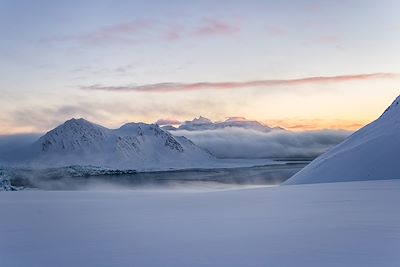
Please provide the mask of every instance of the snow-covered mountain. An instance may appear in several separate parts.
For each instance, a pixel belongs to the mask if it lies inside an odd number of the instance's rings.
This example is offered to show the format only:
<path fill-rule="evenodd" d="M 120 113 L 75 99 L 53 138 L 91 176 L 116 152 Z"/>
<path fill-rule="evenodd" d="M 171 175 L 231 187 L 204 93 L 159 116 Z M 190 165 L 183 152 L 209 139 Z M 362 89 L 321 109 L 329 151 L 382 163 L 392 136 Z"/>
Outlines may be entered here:
<path fill-rule="evenodd" d="M 186 121 L 179 126 L 179 128 L 168 128 L 169 131 L 178 130 L 196 131 L 205 130 L 212 130 L 230 128 L 239 128 L 255 130 L 264 132 L 268 132 L 276 128 L 272 128 L 266 125 L 264 125 L 257 121 L 252 120 L 248 120 L 242 117 L 231 117 L 224 121 L 220 122 L 214 122 L 204 117 L 200 116 L 199 118 L 196 118 L 190 121 Z M 283 129 L 279 128 L 281 130 Z"/>
<path fill-rule="evenodd" d="M 161 129 L 168 131 L 173 131 L 179 129 L 177 128 L 172 125 L 164 125 L 160 127 L 162 128 Z"/>
<path fill-rule="evenodd" d="M 214 123 L 210 120 L 204 117 L 200 116 L 199 118 L 194 118 L 193 120 L 184 122 L 177 128 L 176 129 L 186 130 L 190 131 L 202 129 L 203 130 L 208 130 L 213 128 Z"/>
<path fill-rule="evenodd" d="M 399 165 L 400 141 L 400 95 L 386 110 L 378 119 L 353 134 L 344 141 L 326 153 L 317 158 L 310 164 L 287 181 L 286 184 L 296 184 L 311 183 L 368 180 L 400 179 Z"/>
<path fill-rule="evenodd" d="M 213 155 L 198 147 L 185 137 L 173 136 L 169 133 L 161 129 L 158 125 L 141 123 L 128 123 L 117 129 L 109 129 L 82 119 L 71 119 L 47 133 L 27 149 L 28 151 L 30 164 L 57 167 L 73 165 L 91 165 L 109 168 L 146 170 L 195 167 L 214 160 Z"/>

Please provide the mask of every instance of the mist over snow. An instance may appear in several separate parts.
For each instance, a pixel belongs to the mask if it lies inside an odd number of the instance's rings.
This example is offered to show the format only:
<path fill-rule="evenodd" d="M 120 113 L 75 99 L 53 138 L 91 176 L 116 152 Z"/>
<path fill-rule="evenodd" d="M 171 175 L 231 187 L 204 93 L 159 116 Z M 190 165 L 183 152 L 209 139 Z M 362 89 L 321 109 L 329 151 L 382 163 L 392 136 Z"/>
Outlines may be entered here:
<path fill-rule="evenodd" d="M 172 134 L 178 136 L 184 136 L 192 141 L 199 146 L 208 150 L 217 157 L 226 158 L 257 158 L 280 157 L 315 157 L 325 152 L 342 141 L 351 134 L 351 132 L 340 130 L 325 130 L 301 132 L 293 132 L 282 130 L 275 130 L 268 132 L 264 132 L 256 130 L 233 127 L 210 130 L 199 130 L 195 131 L 181 130 L 171 131 Z"/>
<path fill-rule="evenodd" d="M 4 160 L 13 159 L 13 158 L 21 156 L 21 149 L 31 144 L 37 140 L 40 136 L 42 134 L 18 134 L 14 135 L 0 135 L 0 166 Z"/>
<path fill-rule="evenodd" d="M 18 134 L 14 135 L 0 135 L 0 152 L 4 152 L 15 149 L 16 148 L 22 147 L 28 144 L 30 144 L 37 140 L 40 136 L 42 134 Z"/>

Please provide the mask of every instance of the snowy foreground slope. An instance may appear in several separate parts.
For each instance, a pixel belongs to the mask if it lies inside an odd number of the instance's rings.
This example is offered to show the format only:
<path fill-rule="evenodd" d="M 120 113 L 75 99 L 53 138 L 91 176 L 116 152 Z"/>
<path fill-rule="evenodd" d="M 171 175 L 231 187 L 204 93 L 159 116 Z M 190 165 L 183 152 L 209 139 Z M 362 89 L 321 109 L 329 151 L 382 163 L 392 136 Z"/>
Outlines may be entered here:
<path fill-rule="evenodd" d="M 396 179 L 400 179 L 399 163 L 400 141 L 400 95 L 386 110 L 378 119 L 356 132 L 341 143 L 326 153 L 320 156 L 310 164 L 287 181 L 286 184 L 295 184 L 344 181 L 369 180 Z"/>
<path fill-rule="evenodd" d="M 400 266 L 400 216 L 397 205 L 400 201 L 400 180 L 390 180 L 289 186 L 227 191 L 202 192 L 168 191 L 164 192 L 114 191 L 93 192 L 87 191 L 34 191 L 4 192 L 0 194 L 0 209 L 2 214 L 0 222 L 0 266 L 14 267 L 27 266 L 31 267 L 54 266 L 111 266 L 115 267 L 126 266 L 156 267 L 161 266 L 188 267 L 206 266 L 271 267 L 344 267 L 395 267 Z"/>

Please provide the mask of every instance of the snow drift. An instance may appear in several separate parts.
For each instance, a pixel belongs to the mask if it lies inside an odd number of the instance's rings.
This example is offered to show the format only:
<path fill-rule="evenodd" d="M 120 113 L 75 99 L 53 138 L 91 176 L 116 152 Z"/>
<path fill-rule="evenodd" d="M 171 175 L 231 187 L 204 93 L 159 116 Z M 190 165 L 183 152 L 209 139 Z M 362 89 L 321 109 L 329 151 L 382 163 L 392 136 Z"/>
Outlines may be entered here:
<path fill-rule="evenodd" d="M 344 141 L 326 153 L 317 158 L 310 164 L 287 181 L 286 184 L 294 184 L 347 181 L 396 179 L 400 178 L 399 168 L 400 136 L 400 95 L 386 110 L 378 119 L 353 134 Z"/>

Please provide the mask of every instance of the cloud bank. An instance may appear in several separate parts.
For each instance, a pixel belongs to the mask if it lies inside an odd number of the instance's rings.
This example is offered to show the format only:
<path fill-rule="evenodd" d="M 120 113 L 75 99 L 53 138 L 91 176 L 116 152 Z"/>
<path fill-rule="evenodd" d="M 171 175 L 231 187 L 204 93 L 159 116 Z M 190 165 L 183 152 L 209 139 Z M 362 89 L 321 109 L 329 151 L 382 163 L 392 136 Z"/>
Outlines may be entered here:
<path fill-rule="evenodd" d="M 0 166 L 9 161 L 21 156 L 22 149 L 36 141 L 40 136 L 42 134 L 19 134 L 17 135 L 0 135 Z"/>
<path fill-rule="evenodd" d="M 377 79 L 384 79 L 399 78 L 400 74 L 396 73 L 371 73 L 367 74 L 342 75 L 338 76 L 328 76 L 306 77 L 294 79 L 262 80 L 257 80 L 241 82 L 206 82 L 184 83 L 169 82 L 149 84 L 139 85 L 115 86 L 105 86 L 100 84 L 96 84 L 88 86 L 83 86 L 79 89 L 98 91 L 123 92 L 159 92 L 163 93 L 174 92 L 197 91 L 202 90 L 224 90 L 239 89 L 264 87 L 285 86 L 296 86 L 318 84 L 332 84 L 357 81 L 363 81 Z"/>
<path fill-rule="evenodd" d="M 253 130 L 237 128 L 226 128 L 224 129 L 212 130 L 190 131 L 183 130 L 171 131 L 171 133 L 178 136 L 182 135 L 188 138 L 201 147 L 207 149 L 216 156 L 222 158 L 270 158 L 315 157 L 325 152 L 345 139 L 351 133 L 343 130 L 327 130 L 300 132 L 280 131 L 264 132 Z"/>

